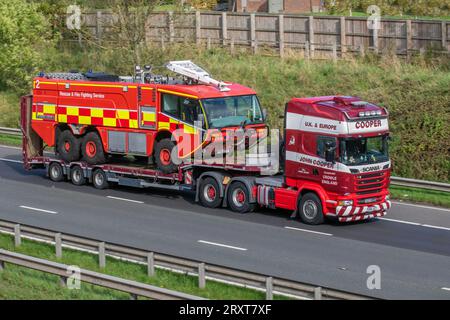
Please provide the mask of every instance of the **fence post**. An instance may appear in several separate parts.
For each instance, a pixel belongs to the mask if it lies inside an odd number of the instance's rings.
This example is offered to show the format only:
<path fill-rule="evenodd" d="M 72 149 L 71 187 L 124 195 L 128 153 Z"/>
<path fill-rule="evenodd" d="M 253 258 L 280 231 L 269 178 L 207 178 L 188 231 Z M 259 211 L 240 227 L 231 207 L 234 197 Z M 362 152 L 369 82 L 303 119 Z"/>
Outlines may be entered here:
<path fill-rule="evenodd" d="M 310 57 L 310 46 L 309 41 L 307 41 L 305 42 L 304 55 L 306 59 L 309 59 Z"/>
<path fill-rule="evenodd" d="M 309 37 L 308 41 L 310 45 L 310 50 L 309 48 L 310 53 L 309 56 L 313 58 L 315 53 L 315 49 L 314 45 L 315 41 L 314 36 L 314 18 L 313 16 L 309 16 L 308 24 L 309 32 Z"/>
<path fill-rule="evenodd" d="M 168 19 L 169 35 L 169 42 L 174 42 L 175 32 L 174 27 L 173 12 L 169 10 L 167 18 Z"/>
<path fill-rule="evenodd" d="M 250 15 L 250 34 L 251 48 L 254 50 L 256 35 L 256 20 L 255 15 L 256 14 L 252 13 Z"/>
<path fill-rule="evenodd" d="M 345 17 L 340 17 L 340 41 L 341 53 L 341 57 L 344 57 L 344 52 L 345 54 L 347 50 L 346 43 L 346 22 Z"/>
<path fill-rule="evenodd" d="M 445 51 L 449 50 L 448 49 L 447 42 L 447 23 L 446 21 L 442 21 L 441 24 L 441 36 L 442 46 Z"/>
<path fill-rule="evenodd" d="M 208 37 L 207 42 L 207 49 L 210 50 L 211 48 L 211 37 Z"/>
<path fill-rule="evenodd" d="M 253 49 L 253 54 L 257 54 L 258 48 L 258 41 L 259 40 L 255 39 Z"/>
<path fill-rule="evenodd" d="M 279 37 L 279 51 L 280 57 L 284 57 L 284 50 L 285 46 L 284 37 L 284 15 L 279 15 L 278 21 Z"/>
<path fill-rule="evenodd" d="M 102 26 L 102 11 L 98 10 L 96 13 L 96 37 L 98 42 L 101 42 L 102 36 L 102 31 L 103 33 Z"/>
<path fill-rule="evenodd" d="M 201 15 L 200 11 L 196 11 L 195 16 L 195 22 L 196 32 L 195 30 L 196 42 L 197 46 L 199 46 L 201 42 Z"/>
<path fill-rule="evenodd" d="M 165 36 L 161 35 L 161 48 L 164 52 L 165 48 L 165 44 L 164 37 Z"/>
<path fill-rule="evenodd" d="M 203 263 L 199 263 L 198 268 L 198 274 L 199 288 L 204 289 L 206 284 L 205 275 L 205 264 Z"/>
<path fill-rule="evenodd" d="M 267 277 L 266 280 L 266 300 L 273 300 L 273 278 L 271 277 Z"/>
<path fill-rule="evenodd" d="M 332 47 L 332 50 L 333 62 L 337 62 L 337 45 L 335 42 Z"/>
<path fill-rule="evenodd" d="M 235 53 L 235 46 L 234 37 L 231 38 L 230 47 L 230 53 L 233 54 Z"/>
<path fill-rule="evenodd" d="M 379 51 L 379 45 L 378 41 L 379 39 L 378 34 L 378 30 L 379 29 L 375 28 L 373 29 L 372 30 L 373 43 L 374 51 L 376 53 L 380 52 Z"/>
<path fill-rule="evenodd" d="M 359 52 L 361 57 L 364 57 L 365 55 L 364 45 L 362 43 L 359 47 Z"/>
<path fill-rule="evenodd" d="M 412 21 L 410 20 L 406 20 L 406 52 L 408 57 L 410 52 L 410 51 L 412 48 Z"/>
<path fill-rule="evenodd" d="M 222 12 L 222 22 L 221 20 L 222 26 L 222 42 L 223 46 L 226 46 L 227 41 L 228 37 L 227 22 L 227 14 L 226 12 Z"/>
<path fill-rule="evenodd" d="M 55 236 L 55 253 L 57 258 L 61 258 L 62 256 L 62 238 L 61 233 L 56 233 Z"/>
<path fill-rule="evenodd" d="M 99 267 L 101 268 L 105 268 L 106 263 L 105 250 L 105 244 L 104 242 L 100 242 L 98 246 L 99 262 Z"/>
<path fill-rule="evenodd" d="M 314 300 L 322 300 L 322 294 L 321 290 L 322 291 L 321 287 L 318 287 L 314 288 Z"/>
<path fill-rule="evenodd" d="M 21 235 L 20 224 L 16 224 L 15 226 L 14 224 L 14 243 L 15 247 L 19 247 L 21 244 Z"/>
<path fill-rule="evenodd" d="M 149 277 L 155 276 L 154 275 L 155 271 L 154 260 L 154 254 L 153 252 L 149 252 L 147 255 L 147 273 Z"/>

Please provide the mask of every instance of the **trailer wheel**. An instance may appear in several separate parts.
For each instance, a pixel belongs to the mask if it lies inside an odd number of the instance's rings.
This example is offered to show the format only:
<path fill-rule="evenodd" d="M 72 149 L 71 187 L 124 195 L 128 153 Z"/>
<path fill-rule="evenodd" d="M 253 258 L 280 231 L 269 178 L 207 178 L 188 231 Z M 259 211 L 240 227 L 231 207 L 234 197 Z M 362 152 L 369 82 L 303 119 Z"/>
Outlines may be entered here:
<path fill-rule="evenodd" d="M 89 132 L 84 136 L 82 146 L 81 148 L 83 156 L 83 160 L 92 165 L 97 164 L 101 164 L 106 162 L 106 157 L 103 148 L 102 142 L 100 136 L 95 132 Z"/>
<path fill-rule="evenodd" d="M 109 187 L 109 183 L 107 179 L 107 177 L 105 173 L 102 169 L 97 169 L 93 172 L 92 177 L 92 182 L 94 187 L 101 190 L 106 189 Z"/>
<path fill-rule="evenodd" d="M 164 173 L 171 173 L 176 172 L 177 166 L 173 162 L 172 155 L 172 151 L 176 144 L 170 139 L 165 138 L 158 142 L 155 147 L 155 154 L 154 156 L 157 167 L 160 170 Z"/>
<path fill-rule="evenodd" d="M 82 168 L 80 166 L 76 165 L 77 166 L 72 167 L 70 171 L 70 175 L 71 181 L 74 185 L 80 186 L 85 184 L 86 182 L 86 178 L 84 177 L 84 173 Z"/>
<path fill-rule="evenodd" d="M 216 208 L 220 206 L 222 202 L 222 198 L 220 196 L 220 188 L 215 178 L 207 177 L 201 182 L 199 190 L 199 197 L 201 204 L 205 207 L 212 208 Z"/>
<path fill-rule="evenodd" d="M 307 224 L 314 225 L 322 224 L 324 221 L 322 206 L 321 202 L 319 198 L 316 194 L 312 193 L 306 193 L 300 198 L 298 210 L 301 221 Z"/>
<path fill-rule="evenodd" d="M 78 161 L 80 158 L 80 139 L 74 136 L 70 130 L 66 130 L 61 132 L 58 139 L 57 146 L 57 151 L 60 158 L 68 162 Z"/>
<path fill-rule="evenodd" d="M 256 208 L 256 204 L 249 202 L 250 198 L 250 193 L 246 186 L 241 182 L 233 182 L 228 189 L 227 198 L 228 205 L 231 210 L 237 212 L 242 213 L 253 212 Z"/>
<path fill-rule="evenodd" d="M 55 182 L 60 182 L 64 180 L 64 176 L 63 169 L 60 163 L 54 162 L 49 165 L 48 173 L 50 179 Z"/>

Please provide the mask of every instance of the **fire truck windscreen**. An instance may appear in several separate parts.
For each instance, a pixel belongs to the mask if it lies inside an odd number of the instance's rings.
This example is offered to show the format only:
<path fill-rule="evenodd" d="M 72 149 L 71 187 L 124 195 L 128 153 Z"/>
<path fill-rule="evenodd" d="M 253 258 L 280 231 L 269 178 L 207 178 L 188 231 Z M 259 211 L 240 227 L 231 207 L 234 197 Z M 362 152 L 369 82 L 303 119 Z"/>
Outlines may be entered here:
<path fill-rule="evenodd" d="M 348 138 L 340 139 L 340 158 L 342 163 L 346 165 L 360 165 L 384 162 L 389 160 L 388 149 L 388 134 L 383 136 L 356 138 Z"/>
<path fill-rule="evenodd" d="M 246 95 L 244 96 L 236 96 L 204 99 L 201 101 L 207 117 L 210 128 L 221 128 L 260 123 L 264 121 L 259 101 L 256 95 Z"/>

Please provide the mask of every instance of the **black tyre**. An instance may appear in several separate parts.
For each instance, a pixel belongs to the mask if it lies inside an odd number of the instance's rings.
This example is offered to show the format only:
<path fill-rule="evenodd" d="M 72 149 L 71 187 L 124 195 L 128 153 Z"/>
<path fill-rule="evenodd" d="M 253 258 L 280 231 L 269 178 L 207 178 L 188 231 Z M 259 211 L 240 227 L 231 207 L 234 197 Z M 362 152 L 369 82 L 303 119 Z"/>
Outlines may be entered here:
<path fill-rule="evenodd" d="M 222 202 L 222 198 L 220 196 L 220 187 L 215 178 L 208 177 L 203 179 L 200 185 L 199 190 L 199 197 L 201 204 L 205 207 L 212 208 L 216 208 L 220 206 Z"/>
<path fill-rule="evenodd" d="M 298 212 L 300 217 L 301 221 L 307 224 L 314 225 L 322 224 L 324 221 L 324 217 L 323 213 L 322 204 L 319 198 L 316 194 L 312 193 L 307 193 L 302 196 L 299 202 Z"/>
<path fill-rule="evenodd" d="M 77 161 L 81 158 L 80 151 L 80 147 L 81 143 L 79 138 L 74 136 L 70 130 L 65 130 L 60 133 L 58 138 L 57 147 L 57 152 L 59 157 L 63 160 L 69 162 Z"/>
<path fill-rule="evenodd" d="M 89 132 L 84 136 L 81 148 L 83 157 L 83 160 L 92 165 L 97 164 L 101 164 L 106 162 L 106 158 L 101 139 L 96 132 Z"/>
<path fill-rule="evenodd" d="M 85 178 L 83 169 L 80 166 L 76 165 L 71 168 L 70 173 L 71 182 L 75 185 L 80 186 L 85 184 L 86 182 L 86 178 Z"/>
<path fill-rule="evenodd" d="M 48 174 L 50 179 L 55 182 L 60 182 L 64 180 L 64 174 L 63 169 L 60 163 L 54 162 L 49 165 Z"/>
<path fill-rule="evenodd" d="M 97 169 L 93 172 L 92 177 L 92 182 L 94 187 L 101 190 L 109 188 L 109 183 L 107 179 L 107 177 L 105 173 L 102 169 Z"/>
<path fill-rule="evenodd" d="M 229 208 L 233 211 L 241 213 L 253 212 L 256 208 L 256 203 L 250 203 L 250 193 L 245 184 L 241 182 L 234 182 L 229 186 L 227 194 L 227 201 Z"/>
<path fill-rule="evenodd" d="M 172 154 L 172 150 L 176 146 L 174 142 L 169 139 L 163 139 L 157 143 L 155 147 L 154 159 L 158 169 L 165 173 L 172 173 L 177 171 L 177 165 L 173 163 Z"/>

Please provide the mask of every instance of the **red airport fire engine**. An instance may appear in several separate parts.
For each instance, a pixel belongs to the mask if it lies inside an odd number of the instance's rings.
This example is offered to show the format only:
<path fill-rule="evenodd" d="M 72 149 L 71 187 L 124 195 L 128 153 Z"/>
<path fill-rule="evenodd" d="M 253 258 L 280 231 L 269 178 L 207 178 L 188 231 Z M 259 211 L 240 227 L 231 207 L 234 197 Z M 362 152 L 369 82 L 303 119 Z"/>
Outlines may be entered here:
<path fill-rule="evenodd" d="M 43 77 L 35 78 L 34 96 L 23 96 L 21 103 L 21 125 L 23 133 L 23 154 L 25 169 L 44 168 L 52 181 L 62 181 L 66 178 L 76 185 L 91 183 L 100 190 L 115 184 L 142 188 L 149 187 L 195 191 L 196 201 L 209 208 L 227 207 L 234 211 L 244 213 L 253 211 L 259 207 L 290 210 L 306 224 L 321 224 L 327 216 L 343 222 L 364 220 L 384 216 L 391 205 L 388 190 L 390 175 L 388 113 L 386 109 L 354 97 L 334 96 L 293 99 L 286 104 L 284 141 L 279 162 L 281 169 L 268 175 L 266 169 L 275 163 L 260 164 L 247 161 L 243 164 L 218 164 L 196 163 L 178 165 L 175 172 L 164 170 L 165 163 L 156 161 L 156 166 L 128 162 L 127 158 L 97 161 L 99 152 L 106 158 L 105 153 L 119 153 L 150 156 L 153 151 L 153 140 L 156 145 L 169 138 L 171 122 L 176 120 L 178 125 L 189 126 L 190 122 L 182 116 L 181 105 L 189 107 L 193 100 L 196 109 L 204 115 L 204 125 L 219 128 L 230 126 L 242 127 L 248 125 L 265 129 L 264 118 L 254 91 L 239 85 L 227 84 L 204 78 L 198 83 L 198 74 L 183 73 L 196 84 L 137 84 L 133 82 L 106 82 L 83 79 L 83 81 Z M 166 114 L 165 94 L 173 101 L 181 97 L 176 110 L 179 119 Z M 44 154 L 44 144 L 57 146 L 58 157 L 49 157 Z M 69 152 L 80 145 L 83 158 Z M 213 115 L 220 108 L 226 108 L 224 117 Z M 168 135 L 158 139 L 161 127 L 166 129 Z M 121 107 L 136 105 L 135 114 Z M 81 141 L 73 142 L 76 136 L 82 136 Z M 184 104 L 184 98 L 189 98 L 191 102 Z M 121 115 L 125 110 L 130 116 Z M 162 148 L 155 147 L 155 154 Z M 231 106 L 223 102 L 231 100 Z M 68 91 L 72 97 L 64 96 Z M 87 99 L 82 93 L 90 94 Z"/>

